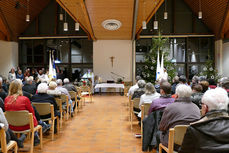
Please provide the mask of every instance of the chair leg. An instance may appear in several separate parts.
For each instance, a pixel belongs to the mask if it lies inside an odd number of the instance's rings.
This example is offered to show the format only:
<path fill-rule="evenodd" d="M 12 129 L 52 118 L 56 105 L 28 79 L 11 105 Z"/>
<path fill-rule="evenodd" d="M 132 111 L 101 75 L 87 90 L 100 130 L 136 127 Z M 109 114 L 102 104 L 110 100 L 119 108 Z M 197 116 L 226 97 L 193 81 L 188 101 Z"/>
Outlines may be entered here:
<path fill-rule="evenodd" d="M 159 146 L 159 153 L 162 153 L 162 148 L 160 143 Z"/>
<path fill-rule="evenodd" d="M 63 118 L 62 120 L 63 117 L 63 113 L 62 115 L 63 112 L 61 110 L 60 115 L 60 126 L 62 129 Z"/>
<path fill-rule="evenodd" d="M 40 149 L 44 148 L 43 147 L 43 137 L 42 126 L 39 130 L 41 131 L 39 131 L 40 133 Z"/>
<path fill-rule="evenodd" d="M 51 134 L 52 140 L 54 140 L 54 130 L 55 120 L 52 120 L 52 136 Z"/>
<path fill-rule="evenodd" d="M 34 143 L 34 131 L 32 131 L 31 134 L 31 144 L 30 153 L 33 153 Z"/>
<path fill-rule="evenodd" d="M 18 151 L 18 148 L 17 143 L 15 143 L 14 152 L 15 153 L 19 152 Z"/>
<path fill-rule="evenodd" d="M 57 133 L 58 135 L 60 130 L 59 121 L 59 117 L 56 118 L 57 122 Z"/>

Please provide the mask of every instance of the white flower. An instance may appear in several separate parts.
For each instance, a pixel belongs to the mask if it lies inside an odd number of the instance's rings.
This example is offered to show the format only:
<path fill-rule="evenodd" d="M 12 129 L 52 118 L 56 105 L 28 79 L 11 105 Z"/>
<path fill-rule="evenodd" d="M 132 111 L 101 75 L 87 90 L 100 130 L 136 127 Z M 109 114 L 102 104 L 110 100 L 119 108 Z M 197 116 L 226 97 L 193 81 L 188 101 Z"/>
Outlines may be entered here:
<path fill-rule="evenodd" d="M 148 69 L 148 66 L 145 66 L 145 69 Z"/>
<path fill-rule="evenodd" d="M 148 72 L 147 77 L 150 77 L 149 73 Z"/>
<path fill-rule="evenodd" d="M 205 67 L 202 69 L 205 71 L 207 71 L 207 68 Z"/>
<path fill-rule="evenodd" d="M 151 70 L 155 69 L 153 68 L 155 67 L 151 66 Z"/>
<path fill-rule="evenodd" d="M 213 70 L 212 66 L 211 68 L 209 68 L 210 71 L 214 71 Z"/>
<path fill-rule="evenodd" d="M 214 76 L 212 74 L 211 79 L 214 79 Z"/>
<path fill-rule="evenodd" d="M 153 59 L 152 62 L 153 63 L 157 62 Z"/>

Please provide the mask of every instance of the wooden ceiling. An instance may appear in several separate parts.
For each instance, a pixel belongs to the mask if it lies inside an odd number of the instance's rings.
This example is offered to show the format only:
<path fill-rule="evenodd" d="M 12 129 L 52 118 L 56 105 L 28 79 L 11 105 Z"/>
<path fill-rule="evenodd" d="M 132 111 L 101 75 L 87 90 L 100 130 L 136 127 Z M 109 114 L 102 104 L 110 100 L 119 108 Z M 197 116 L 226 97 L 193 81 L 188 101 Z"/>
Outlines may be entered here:
<path fill-rule="evenodd" d="M 142 28 L 142 21 L 144 20 L 149 21 L 165 0 L 56 0 L 59 5 L 66 10 L 66 11 L 74 20 L 79 22 L 81 27 L 88 35 L 88 36 L 94 40 L 99 39 L 131 39 L 133 31 L 134 9 L 135 2 L 138 1 L 138 7 L 136 27 L 136 31 L 134 36 L 138 37 L 141 32 Z M 16 40 L 17 36 L 21 34 L 28 26 L 32 22 L 28 23 L 25 20 L 27 4 L 27 0 L 0 0 L 0 39 L 5 40 Z M 203 14 L 203 21 L 215 34 L 219 38 L 229 38 L 229 0 L 201 0 L 201 7 Z M 39 14 L 47 5 L 51 0 L 30 0 L 29 7 L 31 17 L 31 21 L 35 19 Z M 122 24 L 121 28 L 116 31 L 109 31 L 104 29 L 101 24 L 105 19 L 115 19 L 120 20 Z M 184 0 L 190 7 L 197 16 L 199 9 L 199 0 Z"/>
<path fill-rule="evenodd" d="M 26 28 L 31 22 L 27 23 L 25 20 L 25 18 L 27 11 L 27 0 L 1 0 L 0 3 L 0 15 L 2 22 L 3 20 L 4 25 L 2 25 L 0 30 L 3 31 L 4 31 L 4 29 L 7 29 L 7 39 L 10 40 L 16 40 L 18 35 L 20 35 Z M 30 19 L 31 21 L 35 19 L 35 18 L 43 9 L 50 1 L 51 0 L 29 0 L 29 9 Z M 5 28 L 2 29 L 2 26 L 3 27 Z"/>

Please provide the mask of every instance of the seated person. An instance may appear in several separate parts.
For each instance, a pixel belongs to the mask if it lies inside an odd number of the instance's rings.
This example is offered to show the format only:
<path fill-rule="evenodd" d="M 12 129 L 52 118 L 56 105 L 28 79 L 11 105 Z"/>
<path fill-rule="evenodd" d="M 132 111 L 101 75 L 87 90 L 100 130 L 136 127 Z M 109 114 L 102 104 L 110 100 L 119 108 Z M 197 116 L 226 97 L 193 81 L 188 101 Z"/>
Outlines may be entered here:
<path fill-rule="evenodd" d="M 136 80 L 135 78 L 136 84 L 132 86 L 131 86 L 128 92 L 128 97 L 131 96 L 133 96 L 135 90 L 139 88 L 138 85 L 138 81 L 142 79 L 141 78 L 140 76 L 136 76 Z"/>
<path fill-rule="evenodd" d="M 5 99 L 4 103 L 5 111 L 17 111 L 26 110 L 34 115 L 33 116 L 34 127 L 36 127 L 38 124 L 37 120 L 35 116 L 34 110 L 29 99 L 26 97 L 22 95 L 22 87 L 21 83 L 17 80 L 15 80 L 11 82 L 9 90 L 9 94 Z M 14 130 L 15 131 L 21 131 L 25 130 L 30 129 L 30 127 L 29 125 L 23 126 L 13 126 L 9 125 L 10 129 Z M 38 133 L 35 133 L 35 137 L 34 135 L 35 140 L 35 144 L 39 144 L 39 138 Z"/>
<path fill-rule="evenodd" d="M 4 101 L 7 96 L 7 92 L 3 89 L 3 80 L 1 76 L 0 79 L 0 96 Z"/>
<path fill-rule="evenodd" d="M 26 82 L 22 88 L 22 90 L 27 92 L 33 95 L 36 93 L 36 85 L 33 84 L 33 77 L 31 76 L 29 77 L 25 80 Z"/>
<path fill-rule="evenodd" d="M 49 87 L 47 91 L 47 94 L 55 96 L 60 96 L 61 94 L 61 92 L 56 88 L 57 86 L 56 82 L 52 81 L 49 83 Z"/>
<path fill-rule="evenodd" d="M 158 99 L 160 96 L 160 94 L 156 92 L 156 90 L 153 84 L 151 83 L 147 83 L 145 87 L 145 94 L 142 95 L 140 99 L 139 107 L 141 110 L 141 105 L 143 105 L 145 103 L 149 103 L 151 104 L 153 100 Z M 138 117 L 141 117 L 141 111 L 138 115 Z"/>
<path fill-rule="evenodd" d="M 69 91 L 73 91 L 77 92 L 77 90 L 73 84 L 71 84 L 68 78 L 65 78 L 64 81 L 64 86 L 63 87 L 67 89 Z"/>
<path fill-rule="evenodd" d="M 202 93 L 204 93 L 209 89 L 209 85 L 208 81 L 200 81 L 199 85 L 200 84 L 201 85 L 203 90 L 202 89 Z"/>
<path fill-rule="evenodd" d="M 201 109 L 201 99 L 203 95 L 202 90 L 202 86 L 198 84 L 196 84 L 192 86 L 192 90 L 191 101 L 194 103 Z"/>
<path fill-rule="evenodd" d="M 143 80 L 139 80 L 138 83 L 138 87 L 140 87 L 135 90 L 133 95 L 131 99 L 133 100 L 135 98 L 140 98 L 142 94 L 143 95 L 145 92 L 145 86 L 146 82 Z M 140 112 L 140 109 L 135 107 L 134 108 L 135 113 L 136 112 Z"/>
<path fill-rule="evenodd" d="M 9 128 L 9 126 L 4 114 L 1 108 L 0 109 L 0 123 L 4 124 L 4 129 L 6 133 L 6 141 L 8 144 L 10 140 L 12 140 L 16 141 L 19 148 L 23 148 L 23 143 L 26 137 L 25 133 L 24 135 L 23 133 L 20 138 L 17 138 L 14 134 Z"/>
<path fill-rule="evenodd" d="M 172 128 L 177 125 L 187 125 L 200 119 L 200 111 L 198 107 L 193 103 L 192 103 L 190 98 L 192 93 L 191 87 L 184 84 L 180 84 L 176 89 L 176 93 L 178 97 L 175 101 L 174 103 L 168 105 L 164 110 L 164 112 L 162 116 L 160 124 L 159 129 L 161 132 L 160 137 L 160 141 L 163 145 L 168 146 L 168 143 L 169 129 Z"/>
<path fill-rule="evenodd" d="M 153 100 L 149 110 L 149 114 L 153 111 L 159 110 L 160 109 L 164 109 L 167 105 L 172 103 L 174 102 L 174 98 L 172 98 L 170 92 L 171 94 L 171 84 L 167 82 L 162 82 L 160 86 L 160 92 L 161 96 L 157 99 Z"/>
<path fill-rule="evenodd" d="M 224 89 L 220 88 L 216 88 L 216 89 L 209 90 L 203 95 L 202 100 L 202 112 L 203 118 L 196 122 L 192 124 L 188 127 L 185 135 L 183 141 L 182 145 L 179 151 L 179 153 L 228 153 L 229 151 L 229 117 L 227 111 L 226 112 L 229 99 L 228 98 L 227 93 Z"/>
<path fill-rule="evenodd" d="M 38 86 L 37 91 L 38 93 L 34 95 L 31 99 L 32 102 L 43 103 L 49 103 L 53 105 L 54 107 L 54 112 L 55 116 L 59 116 L 58 112 L 57 111 L 58 109 L 57 104 L 54 97 L 50 95 L 47 94 L 48 87 L 46 83 L 40 83 Z M 48 118 L 51 116 L 49 115 L 47 116 L 39 116 L 42 118 Z"/>

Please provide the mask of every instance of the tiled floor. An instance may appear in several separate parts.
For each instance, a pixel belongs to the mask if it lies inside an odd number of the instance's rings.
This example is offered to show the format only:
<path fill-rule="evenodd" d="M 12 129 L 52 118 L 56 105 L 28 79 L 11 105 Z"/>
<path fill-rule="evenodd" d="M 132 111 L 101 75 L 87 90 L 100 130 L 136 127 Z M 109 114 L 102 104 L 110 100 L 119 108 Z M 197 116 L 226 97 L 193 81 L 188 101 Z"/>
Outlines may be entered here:
<path fill-rule="evenodd" d="M 81 111 L 68 121 L 64 124 L 59 135 L 55 135 L 55 140 L 51 141 L 49 136 L 44 136 L 43 149 L 41 150 L 36 146 L 34 152 L 39 153 L 91 153 L 141 153 L 141 139 L 135 138 L 135 134 L 140 132 L 140 128 L 137 124 L 133 127 L 133 131 L 130 130 L 130 123 L 128 120 L 127 98 L 123 96 L 117 95 L 103 94 L 105 95 L 97 95 L 93 97 L 93 103 L 86 103 L 86 106 L 84 106 L 82 111 Z"/>

